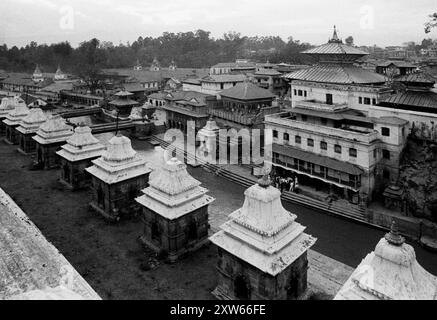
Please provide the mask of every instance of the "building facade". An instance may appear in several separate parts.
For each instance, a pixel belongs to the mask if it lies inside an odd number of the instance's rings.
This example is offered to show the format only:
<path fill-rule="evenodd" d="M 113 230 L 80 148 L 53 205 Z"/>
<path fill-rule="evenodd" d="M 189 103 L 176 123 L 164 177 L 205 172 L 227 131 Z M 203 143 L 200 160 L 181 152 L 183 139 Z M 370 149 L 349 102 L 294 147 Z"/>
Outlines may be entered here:
<path fill-rule="evenodd" d="M 23 101 L 17 101 L 13 110 L 10 111 L 3 122 L 5 129 L 6 136 L 4 141 L 10 144 L 17 144 L 19 143 L 16 129 L 21 125 L 21 121 L 29 114 L 29 109 Z"/>

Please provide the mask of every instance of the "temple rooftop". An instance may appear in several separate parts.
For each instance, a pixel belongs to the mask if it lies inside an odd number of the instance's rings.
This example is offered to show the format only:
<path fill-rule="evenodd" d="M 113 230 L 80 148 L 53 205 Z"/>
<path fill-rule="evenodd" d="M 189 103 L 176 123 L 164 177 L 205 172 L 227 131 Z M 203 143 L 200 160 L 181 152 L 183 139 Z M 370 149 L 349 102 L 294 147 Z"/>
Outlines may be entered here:
<path fill-rule="evenodd" d="M 93 166 L 86 169 L 89 173 L 108 184 L 112 184 L 137 177 L 151 172 L 151 169 L 147 165 L 146 160 L 144 159 L 132 148 L 130 139 L 119 134 L 109 140 L 106 151 L 102 155 L 101 157 L 93 161 Z"/>
<path fill-rule="evenodd" d="M 49 119 L 40 126 L 36 134 L 33 138 L 34 140 L 43 145 L 55 143 L 62 142 L 66 141 L 73 133 L 72 127 L 66 124 L 65 120 L 59 115 L 51 115 Z"/>
<path fill-rule="evenodd" d="M 6 117 L 9 112 L 15 108 L 15 105 L 13 99 L 15 98 L 8 97 L 4 97 L 6 98 L 2 98 L 0 106 L 0 117 Z"/>
<path fill-rule="evenodd" d="M 39 108 L 31 108 L 28 115 L 22 119 L 21 125 L 16 130 L 23 134 L 31 134 L 36 133 L 40 126 L 45 122 L 46 122 L 47 118 L 43 111 Z"/>
<path fill-rule="evenodd" d="M 390 233 L 380 240 L 374 251 L 367 255 L 356 269 L 336 296 L 335 300 L 437 300 L 437 278 L 428 272 L 417 262 L 415 252 L 412 246 L 405 243 L 405 239 L 399 235 L 396 225 L 393 222 Z"/>
<path fill-rule="evenodd" d="M 101 156 L 105 150 L 105 146 L 101 144 L 99 140 L 93 136 L 89 127 L 85 126 L 78 126 L 75 130 L 73 135 L 66 141 L 67 143 L 61 147 L 62 149 L 56 153 L 71 162 L 94 158 Z"/>
<path fill-rule="evenodd" d="M 221 226 L 221 230 L 210 238 L 214 244 L 226 251 L 266 273 L 276 276 L 288 267 L 310 248 L 317 239 L 304 233 L 305 227 L 295 221 L 298 216 L 289 212 L 281 205 L 281 192 L 272 186 L 269 178 L 264 176 L 258 183 L 245 191 L 245 201 L 243 207 L 230 214 L 230 220 Z"/>
<path fill-rule="evenodd" d="M 200 186 L 200 182 L 192 177 L 187 171 L 187 166 L 176 158 L 171 158 L 163 167 L 152 172 L 149 179 L 149 187 L 143 190 L 144 195 L 136 199 L 137 202 L 164 217 L 170 220 L 176 219 L 188 213 L 208 205 L 214 201 L 213 197 L 206 195 L 208 190 Z"/>
<path fill-rule="evenodd" d="M 20 125 L 23 118 L 24 118 L 28 115 L 30 110 L 29 109 L 24 102 L 19 102 L 15 101 L 15 108 L 8 113 L 5 120 L 3 122 L 7 125 L 12 126 L 16 125 Z"/>
<path fill-rule="evenodd" d="M 220 96 L 222 97 L 234 99 L 247 101 L 258 100 L 265 100 L 269 99 L 272 100 L 276 97 L 270 91 L 262 88 L 252 83 L 248 82 L 242 82 L 244 83 L 239 83 L 235 86 L 220 92 Z"/>

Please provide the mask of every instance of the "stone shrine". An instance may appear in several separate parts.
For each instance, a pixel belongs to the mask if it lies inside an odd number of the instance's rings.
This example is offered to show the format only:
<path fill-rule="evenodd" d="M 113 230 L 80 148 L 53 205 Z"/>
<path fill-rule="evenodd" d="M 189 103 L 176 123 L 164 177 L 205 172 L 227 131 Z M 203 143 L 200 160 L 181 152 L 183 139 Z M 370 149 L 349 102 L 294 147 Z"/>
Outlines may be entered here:
<path fill-rule="evenodd" d="M 19 146 L 18 151 L 25 154 L 31 154 L 36 152 L 36 141 L 32 138 L 36 133 L 42 124 L 47 121 L 47 118 L 43 111 L 39 108 L 31 108 L 28 115 L 22 120 L 21 125 L 17 129 L 17 141 L 19 142 Z"/>
<path fill-rule="evenodd" d="M 374 252 L 372 252 L 366 256 L 337 294 L 334 300 L 437 300 L 437 278 L 428 272 L 417 262 L 415 252 L 413 247 L 405 243 L 405 239 L 399 234 L 396 224 L 393 222 L 390 232 L 381 239 L 377 245 Z"/>
<path fill-rule="evenodd" d="M 218 247 L 218 260 L 217 267 L 219 280 L 218 285 L 213 294 L 220 299 L 231 299 L 246 300 L 265 299 L 272 300 L 305 299 L 307 289 L 307 271 L 308 267 L 307 254 L 308 249 L 315 243 L 316 239 L 304 232 L 305 227 L 295 221 L 298 216 L 285 210 L 281 202 L 281 192 L 272 186 L 269 176 L 264 176 L 258 183 L 245 191 L 245 201 L 243 207 L 230 214 L 230 220 L 221 226 L 221 230 L 209 239 Z"/>
<path fill-rule="evenodd" d="M 38 165 L 45 169 L 51 169 L 59 166 L 60 159 L 56 153 L 66 141 L 66 140 L 72 136 L 73 130 L 71 126 L 67 125 L 64 119 L 58 115 L 51 115 L 47 121 L 40 126 L 35 136 L 31 137 L 36 141 L 36 149 L 37 157 L 36 161 Z"/>
<path fill-rule="evenodd" d="M 29 109 L 24 102 L 20 101 L 15 98 L 14 101 L 14 105 L 15 105 L 14 109 L 10 111 L 3 122 L 5 126 L 5 130 L 6 134 L 5 142 L 11 144 L 18 144 L 17 133 L 16 129 L 20 126 L 22 119 L 26 117 L 29 113 Z"/>
<path fill-rule="evenodd" d="M 93 165 L 85 170 L 91 174 L 93 194 L 93 198 L 90 204 L 91 208 L 110 221 L 118 221 L 122 217 L 127 217 L 139 213 L 140 209 L 135 199 L 139 194 L 140 190 L 148 186 L 149 175 L 151 171 L 148 167 L 145 160 L 132 148 L 130 139 L 119 134 L 111 139 L 107 145 L 107 149 L 100 158 L 92 161 Z"/>
<path fill-rule="evenodd" d="M 14 98 L 10 97 L 4 97 L 6 98 L 2 98 L 0 106 L 0 135 L 4 135 L 6 132 L 6 127 L 4 123 L 3 124 L 3 120 L 5 120 L 7 115 L 14 109 Z"/>
<path fill-rule="evenodd" d="M 92 161 L 102 156 L 102 155 L 105 150 L 105 146 L 99 142 L 99 140 L 93 136 L 89 127 L 85 126 L 80 126 L 76 128 L 74 133 L 66 142 L 57 153 L 60 158 L 61 172 L 61 181 L 73 190 L 83 188 L 89 185 L 91 181 L 91 176 L 84 170 L 88 167 L 92 165 Z"/>
<path fill-rule="evenodd" d="M 136 199 L 143 209 L 144 233 L 141 240 L 149 247 L 158 252 L 166 252 L 169 261 L 174 262 L 183 255 L 199 248 L 208 241 L 208 207 L 215 199 L 205 194 L 209 191 L 201 186 L 201 183 L 188 174 L 186 165 L 174 157 L 166 163 L 162 168 L 158 169 L 151 174 L 148 188 L 143 190 L 144 195 Z"/>

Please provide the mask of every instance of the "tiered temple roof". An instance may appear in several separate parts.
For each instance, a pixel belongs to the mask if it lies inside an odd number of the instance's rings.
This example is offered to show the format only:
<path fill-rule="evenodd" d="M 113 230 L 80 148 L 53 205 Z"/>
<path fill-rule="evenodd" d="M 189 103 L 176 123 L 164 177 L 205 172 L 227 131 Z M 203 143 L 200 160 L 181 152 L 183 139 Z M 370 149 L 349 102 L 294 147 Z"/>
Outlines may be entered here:
<path fill-rule="evenodd" d="M 43 111 L 39 108 L 31 108 L 28 115 L 24 118 L 22 120 L 20 127 L 17 128 L 17 132 L 18 131 L 23 134 L 31 134 L 36 133 L 41 125 L 47 121 L 47 118 Z"/>
<path fill-rule="evenodd" d="M 380 240 L 374 251 L 367 255 L 348 280 L 336 296 L 335 300 L 437 300 L 437 278 L 420 266 L 416 259 L 415 252 L 413 247 L 405 243 L 404 237 L 400 236 L 394 223 L 390 232 Z"/>
<path fill-rule="evenodd" d="M 265 273 L 275 276 L 282 272 L 301 256 L 315 243 L 316 239 L 304 233 L 305 227 L 295 221 L 297 216 L 289 212 L 281 204 L 281 191 L 271 186 L 270 178 L 266 176 L 257 183 L 245 191 L 245 201 L 243 207 L 230 214 L 230 220 L 221 226 L 221 230 L 210 238 L 213 243 L 224 250 L 257 268 Z"/>
<path fill-rule="evenodd" d="M 36 136 L 33 137 L 34 140 L 43 145 L 61 142 L 65 142 L 73 133 L 72 127 L 66 124 L 65 120 L 59 115 L 52 115 L 46 122 L 41 125 L 37 132 Z"/>
<path fill-rule="evenodd" d="M 22 120 L 28 115 L 30 110 L 29 109 L 24 102 L 16 100 L 18 99 L 14 97 L 14 109 L 10 111 L 3 122 L 7 125 L 12 126 L 16 125 L 20 125 Z"/>
<path fill-rule="evenodd" d="M 93 136 L 89 127 L 85 126 L 80 126 L 75 129 L 74 134 L 67 140 L 67 144 L 63 145 L 61 150 L 57 152 L 57 154 L 71 162 L 73 162 L 88 159 L 96 158 L 101 156 L 105 150 L 105 146 L 101 144 L 99 140 Z"/>
<path fill-rule="evenodd" d="M 93 166 L 86 169 L 89 173 L 108 184 L 112 184 L 137 177 L 148 173 L 151 171 L 148 167 L 145 159 L 139 156 L 136 151 L 132 148 L 130 139 L 119 134 L 110 139 L 106 150 L 101 157 L 93 161 Z"/>
<path fill-rule="evenodd" d="M 325 44 L 321 46 L 302 52 L 312 57 L 319 63 L 314 66 L 283 75 L 285 79 L 330 83 L 353 84 L 362 84 L 367 85 L 378 84 L 382 84 L 388 79 L 384 76 L 353 65 L 357 59 L 364 57 L 367 53 L 356 48 L 345 44 L 339 38 L 334 25 L 334 32 L 332 38 Z"/>
<path fill-rule="evenodd" d="M 144 196 L 137 198 L 137 202 L 171 221 L 205 206 L 213 202 L 214 198 L 205 194 L 209 191 L 201 186 L 201 183 L 195 179 L 187 172 L 186 165 L 174 157 L 166 163 L 162 168 L 158 169 L 151 173 L 149 181 L 149 187 L 143 190 Z"/>

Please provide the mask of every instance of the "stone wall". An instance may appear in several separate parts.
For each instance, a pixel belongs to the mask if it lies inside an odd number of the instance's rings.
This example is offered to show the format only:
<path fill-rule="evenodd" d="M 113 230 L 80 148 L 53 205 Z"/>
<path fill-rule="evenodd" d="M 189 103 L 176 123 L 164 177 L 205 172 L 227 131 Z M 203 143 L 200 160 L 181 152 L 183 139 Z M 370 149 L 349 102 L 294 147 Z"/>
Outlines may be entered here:
<path fill-rule="evenodd" d="M 50 144 L 41 145 L 43 144 L 36 143 L 37 162 L 43 165 L 44 169 L 49 169 L 58 168 L 60 163 L 60 157 L 55 153 L 60 150 L 61 146 L 65 144 L 65 141 L 61 141 L 63 142 L 59 142 Z"/>
<path fill-rule="evenodd" d="M 237 297 L 236 295 L 240 289 L 236 287 L 241 285 L 243 279 L 247 286 L 248 300 L 290 300 L 302 298 L 306 294 L 307 284 L 307 272 L 308 268 L 307 253 L 305 253 L 280 274 L 274 277 L 265 273 L 242 260 L 221 249 L 218 249 L 218 256 L 217 267 L 219 276 L 218 285 L 216 292 L 230 299 L 242 299 L 247 300 L 243 297 Z"/>
<path fill-rule="evenodd" d="M 120 182 L 115 184 L 109 185 L 93 176 L 92 177 L 92 189 L 93 195 L 91 204 L 92 208 L 109 220 L 113 220 L 115 221 L 125 217 L 128 218 L 140 213 L 140 206 L 134 199 L 139 196 L 141 190 L 148 186 L 149 174 L 144 175 Z"/>
<path fill-rule="evenodd" d="M 90 159 L 80 160 L 82 161 L 71 162 L 61 157 L 60 158 L 60 166 L 61 170 L 60 173 L 62 181 L 68 185 L 74 190 L 80 189 L 89 186 L 91 182 L 91 176 L 85 169 L 92 165 L 92 160 L 97 158 Z"/>
<path fill-rule="evenodd" d="M 142 239 L 145 244 L 158 252 L 166 252 L 170 261 L 175 261 L 182 255 L 188 252 L 195 250 L 208 241 L 208 231 L 209 227 L 208 218 L 208 206 L 205 206 L 174 220 L 170 220 L 156 213 L 148 208 L 143 207 L 142 220 L 144 224 L 144 233 Z"/>

